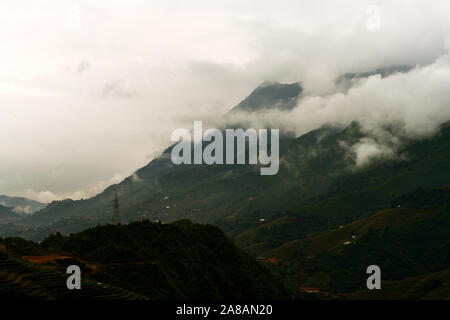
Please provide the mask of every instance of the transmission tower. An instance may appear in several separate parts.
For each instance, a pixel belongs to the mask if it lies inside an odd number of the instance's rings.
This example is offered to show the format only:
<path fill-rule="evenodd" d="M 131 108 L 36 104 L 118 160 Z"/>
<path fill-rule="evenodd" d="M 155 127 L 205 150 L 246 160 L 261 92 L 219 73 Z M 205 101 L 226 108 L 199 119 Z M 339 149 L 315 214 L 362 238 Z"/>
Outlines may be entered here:
<path fill-rule="evenodd" d="M 112 222 L 114 224 L 120 224 L 121 222 L 121 217 L 119 209 L 119 201 L 117 193 L 115 193 L 115 196 L 113 202 L 114 209 L 113 213 Z"/>

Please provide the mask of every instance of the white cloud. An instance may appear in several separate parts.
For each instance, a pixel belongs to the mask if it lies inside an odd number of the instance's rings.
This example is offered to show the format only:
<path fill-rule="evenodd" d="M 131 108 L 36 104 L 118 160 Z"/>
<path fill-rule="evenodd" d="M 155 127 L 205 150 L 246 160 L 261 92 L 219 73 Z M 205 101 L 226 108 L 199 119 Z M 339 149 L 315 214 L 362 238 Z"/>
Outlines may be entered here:
<path fill-rule="evenodd" d="M 93 195 L 117 172 L 132 173 L 170 143 L 170 134 L 175 128 L 192 126 L 193 120 L 214 121 L 235 105 L 264 80 L 288 82 L 302 81 L 309 96 L 287 119 L 277 115 L 279 121 L 297 126 L 299 133 L 315 128 L 325 121 L 348 122 L 352 117 L 364 121 L 366 130 L 378 130 L 374 123 L 387 117 L 405 120 L 405 132 L 423 135 L 448 114 L 442 107 L 447 98 L 439 93 L 447 89 L 447 63 L 444 57 L 430 68 L 420 68 L 407 75 L 385 79 L 372 78 L 345 95 L 335 93 L 334 78 L 345 72 L 370 70 L 382 66 L 397 64 L 428 65 L 449 51 L 449 1 L 377 1 L 382 16 L 379 30 L 372 32 L 366 29 L 368 3 L 357 0 L 347 1 L 345 6 L 333 0 L 323 1 L 215 1 L 93 1 L 59 2 L 42 0 L 30 3 L 9 0 L 0 2 L 1 37 L 0 48 L 0 151 L 0 176 L 8 183 L 0 186 L 0 193 L 27 195 L 52 199 Z M 67 26 L 67 14 L 75 4 L 80 15 L 79 24 Z"/>
<path fill-rule="evenodd" d="M 18 206 L 14 207 L 13 211 L 20 214 L 25 214 L 29 215 L 33 213 L 31 206 Z"/>
<path fill-rule="evenodd" d="M 132 177 L 133 182 L 137 183 L 138 182 L 142 181 L 142 180 L 137 173 L 133 173 L 131 177 Z"/>
<path fill-rule="evenodd" d="M 58 193 L 47 190 L 40 191 L 36 191 L 32 189 L 25 190 L 24 196 L 29 199 L 44 203 L 48 203 L 56 200 L 71 199 L 75 200 L 86 199 L 96 194 L 100 193 L 109 186 L 120 182 L 125 179 L 127 175 L 119 174 L 115 174 L 109 179 L 104 181 L 100 181 L 93 185 L 88 186 L 85 190 L 80 190 L 72 192 L 62 193 Z"/>
<path fill-rule="evenodd" d="M 379 144 L 374 141 L 370 139 L 362 139 L 361 141 L 352 146 L 352 150 L 356 155 L 356 166 L 363 166 L 367 164 L 376 159 L 381 159 L 394 158 L 395 156 L 393 150 L 388 147 L 384 145 Z"/>
<path fill-rule="evenodd" d="M 271 111 L 250 116 L 246 114 L 237 114 L 232 117 L 232 121 L 244 119 L 250 122 L 251 127 L 277 127 L 288 128 L 300 135 L 326 124 L 335 124 L 346 126 L 353 121 L 358 121 L 369 138 L 362 140 L 350 149 L 356 154 L 357 165 L 362 165 L 377 157 L 391 158 L 398 155 L 397 151 L 405 139 L 426 137 L 434 133 L 441 124 L 450 120 L 450 67 L 450 58 L 447 54 L 440 57 L 432 64 L 425 66 L 419 66 L 406 73 L 399 73 L 383 78 L 377 75 L 361 80 L 346 93 L 337 92 L 326 96 L 308 96 L 300 100 L 298 106 L 291 111 L 285 112 Z"/>
<path fill-rule="evenodd" d="M 59 200 L 64 199 L 54 193 L 50 191 L 35 191 L 31 189 L 27 189 L 25 192 L 25 196 L 30 199 L 33 200 L 44 203 L 46 203 L 50 202 L 54 200 Z"/>

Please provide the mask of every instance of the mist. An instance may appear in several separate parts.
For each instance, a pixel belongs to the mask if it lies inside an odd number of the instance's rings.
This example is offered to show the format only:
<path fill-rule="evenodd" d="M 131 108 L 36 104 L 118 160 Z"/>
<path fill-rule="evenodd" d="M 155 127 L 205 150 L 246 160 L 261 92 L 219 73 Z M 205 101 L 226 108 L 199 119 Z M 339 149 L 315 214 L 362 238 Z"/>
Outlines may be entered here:
<path fill-rule="evenodd" d="M 347 93 L 337 92 L 325 96 L 313 95 L 305 95 L 299 101 L 297 107 L 289 111 L 272 111 L 253 114 L 240 113 L 233 115 L 229 122 L 246 121 L 251 127 L 278 127 L 288 131 L 292 131 L 298 136 L 325 125 L 334 125 L 345 127 L 356 121 L 361 125 L 362 131 L 368 135 L 355 145 L 346 147 L 356 154 L 356 161 L 359 166 L 368 162 L 371 158 L 382 156 L 386 158 L 393 158 L 401 155 L 396 152 L 406 141 L 428 137 L 436 133 L 440 126 L 450 120 L 450 62 L 450 58 L 447 54 L 438 58 L 434 63 L 424 66 L 417 66 L 408 72 L 399 72 L 384 78 L 379 75 L 375 75 L 360 79 Z"/>
<path fill-rule="evenodd" d="M 345 125 L 356 119 L 371 137 L 350 148 L 361 166 L 376 155 L 397 156 L 397 148 L 405 137 L 423 137 L 434 133 L 440 124 L 449 119 L 450 64 L 448 54 L 450 46 L 449 5 L 448 1 L 343 1 L 338 4 L 334 1 L 213 1 L 126 1 L 41 1 L 25 4 L 15 1 L 5 1 L 0 4 L 1 19 L 0 76 L 0 194 L 23 196 L 43 202 L 66 198 L 80 199 L 95 195 L 111 184 L 119 182 L 150 161 L 169 145 L 171 132 L 178 128 L 189 128 L 195 119 L 219 125 L 224 115 L 264 81 L 301 82 L 305 91 L 296 108 L 291 111 L 244 116 L 258 125 L 287 126 L 300 135 L 327 123 Z M 383 78 L 375 76 L 360 80 L 347 92 L 339 92 L 335 79 L 346 72 L 362 72 L 393 65 L 414 65 L 411 71 Z M 372 26 L 373 11 L 367 10 L 374 5 L 379 9 L 379 22 Z M 395 122 L 401 129 L 393 135 L 384 129 Z"/>

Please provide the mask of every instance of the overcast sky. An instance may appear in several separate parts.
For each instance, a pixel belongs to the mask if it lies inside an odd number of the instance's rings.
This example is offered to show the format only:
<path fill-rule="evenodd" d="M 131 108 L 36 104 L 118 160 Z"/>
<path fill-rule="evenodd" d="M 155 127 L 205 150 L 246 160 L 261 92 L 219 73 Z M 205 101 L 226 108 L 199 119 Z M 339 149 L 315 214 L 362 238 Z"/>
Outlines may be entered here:
<path fill-rule="evenodd" d="M 251 1 L 217 0 L 161 1 L 129 0 L 47 1 L 3 0 L 0 6 L 0 194 L 23 196 L 42 201 L 49 201 L 69 197 L 76 199 L 92 196 L 110 184 L 118 182 L 148 162 L 170 143 L 170 132 L 179 127 L 191 128 L 194 120 L 211 120 L 228 111 L 263 81 L 302 82 L 309 95 L 323 97 L 334 93 L 334 77 L 346 72 L 365 71 L 396 64 L 420 66 L 415 72 L 407 90 L 417 90 L 417 85 L 424 77 L 433 82 L 428 92 L 436 95 L 442 109 L 441 93 L 450 88 L 439 85 L 442 73 L 450 75 L 449 63 L 445 59 L 450 46 L 450 1 L 380 1 L 351 0 L 335 1 L 263 0 Z M 360 97 L 374 85 L 379 98 L 385 86 L 399 88 L 406 80 L 401 78 L 378 85 L 375 79 L 357 92 L 347 96 L 349 103 L 361 103 Z M 340 101 L 331 100 L 320 104 L 336 106 Z M 327 116 L 339 116 L 342 110 L 338 108 Z M 387 105 L 395 104 L 391 94 Z M 378 8 L 380 13 L 379 22 L 376 16 Z"/>

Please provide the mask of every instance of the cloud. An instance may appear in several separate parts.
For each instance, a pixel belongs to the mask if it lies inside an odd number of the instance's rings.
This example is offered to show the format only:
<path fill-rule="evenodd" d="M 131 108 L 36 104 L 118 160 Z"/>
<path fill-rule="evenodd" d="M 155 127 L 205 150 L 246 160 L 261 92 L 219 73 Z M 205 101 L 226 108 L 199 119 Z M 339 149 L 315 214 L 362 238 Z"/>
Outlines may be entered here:
<path fill-rule="evenodd" d="M 64 198 L 50 191 L 35 191 L 31 189 L 27 189 L 25 192 L 26 197 L 32 200 L 33 200 L 44 203 L 48 203 L 55 200 L 61 200 Z"/>
<path fill-rule="evenodd" d="M 238 114 L 233 116 L 231 121 L 246 120 L 254 127 L 279 127 L 295 131 L 297 136 L 326 124 L 345 126 L 349 125 L 352 121 L 358 121 L 369 138 L 363 139 L 351 148 L 356 155 L 356 161 L 358 165 L 366 164 L 370 159 L 383 157 L 391 159 L 406 140 L 426 137 L 435 133 L 441 124 L 450 120 L 450 95 L 450 58 L 447 54 L 438 58 L 434 63 L 424 66 L 417 66 L 409 72 L 395 74 L 383 78 L 377 74 L 360 80 L 346 93 L 337 92 L 333 94 L 321 96 L 312 95 L 304 97 L 299 101 L 298 106 L 291 111 L 285 112 L 270 112 L 254 114 Z"/>
<path fill-rule="evenodd" d="M 133 173 L 131 177 L 132 177 L 132 181 L 135 183 L 142 181 L 142 180 L 137 173 Z"/>
<path fill-rule="evenodd" d="M 372 139 L 368 138 L 364 138 L 355 144 L 351 146 L 351 151 L 355 154 L 356 166 L 360 167 L 364 166 L 370 163 L 374 160 L 379 159 L 392 159 L 396 157 L 393 150 L 387 146 L 378 143 Z"/>
<path fill-rule="evenodd" d="M 82 61 L 78 66 L 78 72 L 81 73 L 85 72 L 91 69 L 91 64 L 87 61 Z"/>
<path fill-rule="evenodd" d="M 121 174 L 115 174 L 109 179 L 104 181 L 100 181 L 93 185 L 89 186 L 83 190 L 80 190 L 72 192 L 62 193 L 58 193 L 47 190 L 40 191 L 36 191 L 32 189 L 27 189 L 24 194 L 24 197 L 33 200 L 43 203 L 49 203 L 56 200 L 72 199 L 75 200 L 86 199 L 96 194 L 100 193 L 109 186 L 120 182 L 125 179 L 127 175 Z"/>
<path fill-rule="evenodd" d="M 381 138 L 391 136 L 380 123 L 402 122 L 403 135 L 424 136 L 448 115 L 442 107 L 448 99 L 441 93 L 448 89 L 446 55 L 450 46 L 449 1 L 376 1 L 381 10 L 381 27 L 373 31 L 367 30 L 368 2 L 348 0 L 345 7 L 333 0 L 320 1 L 288 0 L 276 3 L 271 0 L 245 1 L 154 1 L 108 2 L 76 1 L 81 24 L 75 31 L 67 27 L 67 14 L 70 7 L 64 2 L 25 3 L 9 0 L 0 2 L 3 40 L 0 44 L 0 155 L 0 175 L 7 184 L 0 184 L 0 193 L 27 195 L 51 199 L 93 196 L 117 172 L 131 174 L 170 144 L 170 133 L 177 128 L 190 128 L 195 119 L 218 126 L 223 120 L 223 115 L 243 99 L 257 86 L 266 80 L 303 83 L 307 96 L 291 114 L 261 115 L 255 120 L 292 126 L 299 135 L 329 121 L 344 124 L 358 119 L 378 144 L 387 145 Z M 348 72 L 362 72 L 390 65 L 416 65 L 420 66 L 407 74 L 380 79 L 375 77 L 359 82 L 347 93 L 336 92 L 334 78 Z"/>
<path fill-rule="evenodd" d="M 19 214 L 25 214 L 29 215 L 33 213 L 31 206 L 18 206 L 14 207 L 13 211 Z"/>
<path fill-rule="evenodd" d="M 122 98 L 130 98 L 136 96 L 136 93 L 132 88 L 129 82 L 125 80 L 117 80 L 119 81 L 114 81 L 109 83 L 105 85 L 102 91 L 104 96 L 109 97 L 107 96 L 112 96 Z"/>

